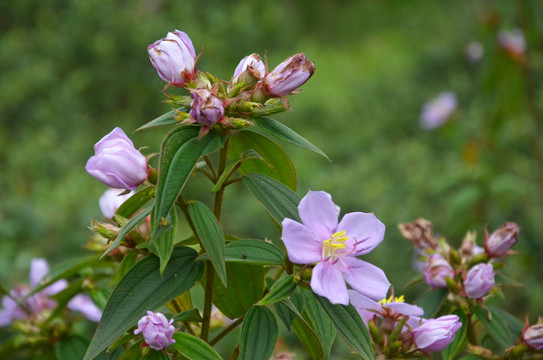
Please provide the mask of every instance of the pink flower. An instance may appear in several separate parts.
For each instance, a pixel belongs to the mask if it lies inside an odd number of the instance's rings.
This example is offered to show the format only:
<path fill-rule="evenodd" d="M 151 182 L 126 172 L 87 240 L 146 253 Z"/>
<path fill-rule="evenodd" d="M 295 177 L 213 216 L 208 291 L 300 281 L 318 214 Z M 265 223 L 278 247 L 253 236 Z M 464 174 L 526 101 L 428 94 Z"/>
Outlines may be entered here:
<path fill-rule="evenodd" d="M 512 222 L 508 222 L 503 225 L 491 234 L 485 238 L 485 250 L 488 255 L 492 257 L 498 257 L 505 256 L 510 248 L 518 241 L 518 236 L 520 228 L 517 224 Z"/>
<path fill-rule="evenodd" d="M 245 72 L 250 72 L 254 77 L 259 79 L 263 78 L 266 72 L 266 68 L 264 62 L 261 60 L 259 55 L 255 53 L 250 55 L 243 58 L 238 65 L 235 70 L 233 78 L 234 81 L 241 75 Z"/>
<path fill-rule="evenodd" d="M 492 264 L 486 264 L 483 263 L 476 265 L 468 271 L 466 278 L 464 281 L 464 287 L 466 295 L 469 298 L 477 299 L 482 297 L 486 295 L 493 288 L 495 284 L 494 273 Z"/>
<path fill-rule="evenodd" d="M 85 168 L 88 173 L 108 186 L 115 188 L 121 188 L 133 190 L 137 188 L 148 176 L 148 168 L 146 158 L 134 147 L 133 143 L 118 126 L 114 130 L 105 136 L 94 146 L 95 154 L 88 161 Z"/>
<path fill-rule="evenodd" d="M 191 92 L 191 96 L 193 100 L 191 104 L 190 116 L 198 123 L 206 127 L 212 126 L 222 119 L 224 112 L 224 108 L 221 100 L 207 89 L 197 89 Z"/>
<path fill-rule="evenodd" d="M 85 294 L 78 294 L 68 302 L 67 307 L 71 310 L 79 312 L 86 318 L 94 322 L 99 322 L 102 315 L 102 311 L 94 304 L 89 296 Z"/>
<path fill-rule="evenodd" d="M 498 34 L 498 41 L 500 45 L 503 49 L 509 53 L 514 56 L 520 56 L 525 52 L 526 48 L 526 41 L 524 37 L 523 32 L 519 29 L 514 29 L 510 31 L 500 30 Z"/>
<path fill-rule="evenodd" d="M 412 331 L 414 342 L 418 349 L 424 352 L 436 352 L 444 349 L 454 340 L 456 332 L 460 329 L 462 325 L 459 321 L 459 317 L 456 315 L 447 315 L 435 319 L 423 320 L 423 323 Z"/>
<path fill-rule="evenodd" d="M 196 70 L 196 54 L 191 40 L 186 33 L 175 29 L 173 32 L 168 32 L 166 38 L 159 40 L 148 46 L 148 54 L 153 65 L 162 79 L 177 86 L 182 86 L 187 82 L 195 78 Z"/>
<path fill-rule="evenodd" d="M 429 101 L 424 105 L 420 120 L 420 125 L 422 128 L 427 130 L 439 127 L 446 123 L 448 119 L 457 107 L 457 99 L 455 94 L 451 92 L 443 92 L 436 98 Z"/>
<path fill-rule="evenodd" d="M 328 193 L 320 191 L 309 191 L 299 204 L 298 210 L 302 223 L 286 218 L 282 222 L 282 239 L 285 244 L 290 261 L 297 264 L 316 264 L 313 270 L 310 284 L 312 289 L 316 294 L 326 297 L 334 304 L 348 305 L 350 299 L 345 281 L 355 290 L 372 299 L 381 299 L 385 296 L 390 285 L 383 270 L 356 257 L 370 252 L 384 239 L 385 225 L 372 214 L 359 212 L 346 214 L 338 224 L 339 208 L 332 201 L 331 197 Z"/>
<path fill-rule="evenodd" d="M 125 191 L 124 189 L 117 189 L 111 188 L 106 190 L 103 194 L 99 199 L 99 204 L 101 211 L 105 218 L 110 219 L 114 216 L 119 207 L 129 198 L 135 193 L 133 192 L 123 195 L 119 195 Z"/>
<path fill-rule="evenodd" d="M 313 74 L 315 70 L 315 65 L 306 58 L 305 54 L 296 54 L 286 59 L 265 76 L 264 80 L 266 92 L 272 96 L 280 97 L 288 95 L 305 83 Z"/>
<path fill-rule="evenodd" d="M 539 323 L 541 324 L 536 324 L 526 328 L 523 333 L 522 338 L 527 345 L 531 348 L 535 350 L 543 350 L 543 324 Z"/>
<path fill-rule="evenodd" d="M 138 322 L 138 327 L 134 332 L 135 335 L 142 333 L 145 343 L 151 348 L 155 350 L 162 350 L 171 344 L 177 342 L 172 337 L 175 331 L 175 327 L 172 325 L 173 319 L 168 322 L 167 318 L 161 313 L 154 313 L 151 311 L 147 311 L 148 315 L 141 318 Z"/>
<path fill-rule="evenodd" d="M 442 256 L 438 254 L 432 254 L 427 261 L 424 266 L 423 273 L 424 279 L 427 284 L 434 288 L 440 288 L 447 287 L 447 283 L 445 279 L 448 277 L 454 278 L 454 270 L 447 260 Z"/>

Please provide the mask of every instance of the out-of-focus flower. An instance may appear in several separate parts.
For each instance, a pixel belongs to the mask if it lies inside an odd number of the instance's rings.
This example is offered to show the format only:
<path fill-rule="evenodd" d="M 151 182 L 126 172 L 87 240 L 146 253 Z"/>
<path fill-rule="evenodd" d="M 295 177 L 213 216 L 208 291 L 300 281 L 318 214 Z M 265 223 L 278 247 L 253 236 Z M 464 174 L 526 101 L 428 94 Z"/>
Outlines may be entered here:
<path fill-rule="evenodd" d="M 518 236 L 520 228 L 517 224 L 512 222 L 509 222 L 504 224 L 499 228 L 491 234 L 485 238 L 485 250 L 488 255 L 492 257 L 498 257 L 505 256 L 509 250 L 518 240 Z"/>
<path fill-rule="evenodd" d="M 454 277 L 454 270 L 448 261 L 442 256 L 438 254 L 432 254 L 426 262 L 423 270 L 423 274 L 425 282 L 429 285 L 434 288 L 440 288 L 447 287 L 447 283 L 445 279 L 449 276 L 452 280 Z"/>
<path fill-rule="evenodd" d="M 282 353 L 273 358 L 273 360 L 294 360 L 295 356 L 295 353 L 290 353 L 291 352 L 287 353 Z"/>
<path fill-rule="evenodd" d="M 27 319 L 38 315 L 44 311 L 54 309 L 57 305 L 56 301 L 49 298 L 54 295 L 63 290 L 67 287 L 67 281 L 63 279 L 52 284 L 40 291 L 32 295 L 22 303 L 22 306 L 18 306 L 17 302 L 29 293 L 32 288 L 38 285 L 40 281 L 46 277 L 49 273 L 49 267 L 46 259 L 37 258 L 31 259 L 30 272 L 30 287 L 23 284 L 18 285 L 10 292 L 10 296 L 3 296 L 2 301 L 3 309 L 0 310 L 0 326 L 5 326 L 9 325 L 16 319 Z"/>
<path fill-rule="evenodd" d="M 85 168 L 88 173 L 110 187 L 134 190 L 147 178 L 148 174 L 147 160 L 134 146 L 132 141 L 126 135 L 121 128 L 117 127 L 114 130 L 105 136 L 94 146 L 95 154 L 88 161 Z"/>
<path fill-rule="evenodd" d="M 99 199 L 99 205 L 102 213 L 105 218 L 110 219 L 114 216 L 119 207 L 129 198 L 134 194 L 133 192 L 123 195 L 119 195 L 124 192 L 124 189 L 117 189 L 111 188 L 106 190 L 103 194 Z"/>
<path fill-rule="evenodd" d="M 161 313 L 154 313 L 151 311 L 147 311 L 147 316 L 142 317 L 138 322 L 138 327 L 134 332 L 135 335 L 142 333 L 145 343 L 151 348 L 155 350 L 162 350 L 171 344 L 177 342 L 172 337 L 175 331 L 175 327 L 173 325 L 173 318 L 168 322 L 167 318 Z"/>
<path fill-rule="evenodd" d="M 191 106 L 190 115 L 193 120 L 206 127 L 210 127 L 217 123 L 224 116 L 224 108 L 221 100 L 207 89 L 197 89 L 191 92 L 191 96 L 193 99 Z"/>
<path fill-rule="evenodd" d="M 443 350 L 445 348 L 454 340 L 456 332 L 460 329 L 462 325 L 457 315 L 447 315 L 434 319 L 423 320 L 423 323 L 412 331 L 414 342 L 418 349 L 424 352 L 435 352 Z"/>
<path fill-rule="evenodd" d="M 493 288 L 495 284 L 494 273 L 492 264 L 486 264 L 482 263 L 475 266 L 469 270 L 464 281 L 464 286 L 465 292 L 468 298 L 478 299 L 484 296 Z"/>
<path fill-rule="evenodd" d="M 468 60 L 473 63 L 479 62 L 482 58 L 484 54 L 484 48 L 482 44 L 476 41 L 472 41 L 467 45 L 466 50 L 466 55 Z"/>
<path fill-rule="evenodd" d="M 371 264 L 357 258 L 357 256 L 366 254 L 373 250 L 384 239 L 385 225 L 371 213 L 354 212 L 346 214 L 338 224 L 340 208 L 333 203 L 331 196 L 327 193 L 320 191 L 309 191 L 299 204 L 298 210 L 302 224 L 286 217 L 283 221 L 282 239 L 285 244 L 290 261 L 297 264 L 310 264 L 317 263 L 313 270 L 310 284 L 313 291 L 317 294 L 328 298 L 331 303 L 348 305 L 349 297 L 345 281 L 355 290 L 369 298 L 377 300 L 384 298 L 390 285 L 383 270 Z"/>
<path fill-rule="evenodd" d="M 438 244 L 435 239 L 433 233 L 433 227 L 431 222 L 422 218 L 420 218 L 410 223 L 400 223 L 398 227 L 403 237 L 407 239 L 412 242 L 415 248 L 424 250 L 429 248 L 434 249 L 438 248 Z"/>
<path fill-rule="evenodd" d="M 196 70 L 196 55 L 194 47 L 191 40 L 186 33 L 175 29 L 173 32 L 169 32 L 165 38 L 158 40 L 154 43 L 148 46 L 148 53 L 152 64 L 155 68 L 162 79 L 177 86 L 182 86 L 187 82 L 195 78 Z"/>
<path fill-rule="evenodd" d="M 86 318 L 94 322 L 99 322 L 102 315 L 102 311 L 94 304 L 89 296 L 85 294 L 78 294 L 68 302 L 67 307 L 71 310 L 79 312 Z"/>
<path fill-rule="evenodd" d="M 315 65 L 306 58 L 305 54 L 301 53 L 292 56 L 286 59 L 265 76 L 264 80 L 265 86 L 265 91 L 272 96 L 280 97 L 288 95 L 305 83 L 313 74 L 315 70 Z"/>
<path fill-rule="evenodd" d="M 247 85 L 253 85 L 257 83 L 261 79 L 265 76 L 266 72 L 266 68 L 264 62 L 261 60 L 259 55 L 255 53 L 247 56 L 242 59 L 236 68 L 234 74 L 232 81 L 234 83 L 242 82 Z"/>
<path fill-rule="evenodd" d="M 539 323 L 526 328 L 523 333 L 522 338 L 527 345 L 531 348 L 535 350 L 543 350 L 543 323 Z"/>
<path fill-rule="evenodd" d="M 451 92 L 443 92 L 437 97 L 424 104 L 420 120 L 420 126 L 424 129 L 429 130 L 444 125 L 448 119 L 450 117 L 457 107 L 457 99 L 455 94 Z"/>
<path fill-rule="evenodd" d="M 501 47 L 506 51 L 512 55 L 516 57 L 523 55 L 526 49 L 526 41 L 522 31 L 519 29 L 514 29 L 510 31 L 504 30 L 500 30 L 498 33 L 498 41 Z"/>

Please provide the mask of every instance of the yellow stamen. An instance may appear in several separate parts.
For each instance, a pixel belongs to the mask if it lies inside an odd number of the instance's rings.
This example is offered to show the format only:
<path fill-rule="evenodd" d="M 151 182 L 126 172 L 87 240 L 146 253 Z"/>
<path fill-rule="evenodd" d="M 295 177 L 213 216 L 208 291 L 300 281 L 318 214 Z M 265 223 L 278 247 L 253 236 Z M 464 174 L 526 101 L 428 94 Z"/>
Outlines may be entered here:
<path fill-rule="evenodd" d="M 404 295 L 398 296 L 400 297 L 395 297 L 392 295 L 387 299 L 388 298 L 384 298 L 377 303 L 380 303 L 378 304 L 385 305 L 392 302 L 401 303 L 405 302 L 404 297 Z"/>
<path fill-rule="evenodd" d="M 348 237 L 345 230 L 334 233 L 329 239 L 324 241 L 323 244 L 322 255 L 324 259 L 329 258 L 333 261 L 341 255 L 341 251 L 346 247 L 345 243 L 348 239 Z"/>

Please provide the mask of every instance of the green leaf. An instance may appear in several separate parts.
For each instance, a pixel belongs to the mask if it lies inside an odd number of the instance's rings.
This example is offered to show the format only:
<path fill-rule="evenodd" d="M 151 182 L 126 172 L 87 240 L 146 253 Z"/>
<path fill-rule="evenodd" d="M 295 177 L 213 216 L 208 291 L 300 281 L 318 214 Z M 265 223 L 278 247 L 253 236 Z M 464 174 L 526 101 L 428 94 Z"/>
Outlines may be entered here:
<path fill-rule="evenodd" d="M 305 312 L 308 317 L 308 319 L 320 340 L 325 353 L 325 358 L 327 358 L 330 354 L 332 346 L 336 337 L 336 328 L 320 304 L 316 299 L 312 291 L 304 288 L 299 288 L 299 291 L 303 294 L 305 302 Z"/>
<path fill-rule="evenodd" d="M 369 335 L 365 325 L 355 308 L 351 305 L 348 306 L 331 304 L 326 298 L 319 296 L 315 296 L 331 319 L 340 335 L 363 359 L 370 360 L 374 360 L 374 355 Z"/>
<path fill-rule="evenodd" d="M 196 262 L 197 253 L 192 249 L 184 247 L 176 247 L 172 255 L 171 259 L 162 276 L 159 271 L 160 261 L 155 255 L 149 255 L 140 261 L 130 269 L 112 291 L 93 339 L 88 349 L 84 359 L 93 359 L 140 319 L 149 310 L 153 310 L 171 300 L 177 296 L 190 289 L 203 273 L 203 262 Z"/>
<path fill-rule="evenodd" d="M 125 218 L 131 218 L 135 213 L 152 199 L 155 193 L 155 187 L 151 186 L 143 189 L 134 194 L 129 198 L 125 201 L 122 204 L 117 211 L 116 214 L 121 216 Z"/>
<path fill-rule="evenodd" d="M 272 170 L 274 168 L 270 164 L 265 161 L 260 155 L 253 150 L 249 149 L 242 153 L 237 161 L 228 163 L 227 167 L 220 177 L 215 185 L 212 190 L 213 194 L 217 192 L 222 188 L 225 181 L 230 178 L 231 174 L 235 167 L 239 168 L 242 163 L 250 159 L 254 160 L 258 160 L 267 166 Z M 231 155 L 230 151 L 228 155 Z"/>
<path fill-rule="evenodd" d="M 252 119 L 254 123 L 270 134 L 286 142 L 296 145 L 314 152 L 324 157 L 330 161 L 330 160 L 324 152 L 304 138 L 291 129 L 285 125 L 271 118 L 264 117 L 260 118 L 256 118 Z"/>
<path fill-rule="evenodd" d="M 203 320 L 198 309 L 194 308 L 193 309 L 187 310 L 174 315 L 173 317 L 174 321 L 186 321 L 199 322 L 203 321 Z"/>
<path fill-rule="evenodd" d="M 304 319 L 300 317 L 295 317 L 292 322 L 292 328 L 298 338 L 313 360 L 322 360 L 327 359 L 325 352 L 324 347 L 315 331 Z"/>
<path fill-rule="evenodd" d="M 109 253 L 114 249 L 119 246 L 120 243 L 131 230 L 133 229 L 151 213 L 153 209 L 153 206 L 149 206 L 140 212 L 131 219 L 126 224 L 122 229 L 117 237 L 109 246 L 99 259 L 101 260 Z"/>
<path fill-rule="evenodd" d="M 156 118 L 135 130 L 135 132 L 159 126 L 171 125 L 176 124 L 180 124 L 178 123 L 180 122 L 173 117 L 177 115 L 177 110 L 185 112 L 189 110 L 185 108 L 180 108 L 176 110 L 172 110 Z"/>
<path fill-rule="evenodd" d="M 56 344 L 55 349 L 55 354 L 58 360 L 66 360 L 81 359 L 84 355 L 89 343 L 88 340 L 78 335 L 73 335 L 65 339 L 61 340 Z"/>
<path fill-rule="evenodd" d="M 115 273 L 115 283 L 117 283 L 124 275 L 137 261 L 137 259 L 139 255 L 137 252 L 132 251 L 132 252 L 127 253 L 120 262 L 116 272 Z"/>
<path fill-rule="evenodd" d="M 158 180 L 156 187 L 156 201 L 154 213 L 154 221 L 151 223 L 152 233 L 156 232 L 161 221 L 170 211 L 181 192 L 198 160 L 202 156 L 210 153 L 220 148 L 223 144 L 223 139 L 216 133 L 212 131 L 200 140 L 198 140 L 199 127 L 190 126 L 177 128 L 170 132 L 164 140 L 161 148 L 160 161 Z"/>
<path fill-rule="evenodd" d="M 239 171 L 241 174 L 254 173 L 259 173 L 270 177 L 282 183 L 291 189 L 296 191 L 296 172 L 291 160 L 281 147 L 266 137 L 257 133 L 250 131 L 240 131 L 234 136 L 232 136 L 229 149 L 229 155 L 230 159 L 236 159 L 241 158 L 244 153 L 251 149 L 260 155 L 266 162 L 256 159 L 248 159 L 241 164 Z"/>
<path fill-rule="evenodd" d="M 243 175 L 243 183 L 250 191 L 262 204 L 275 221 L 280 225 L 284 218 L 289 218 L 300 222 L 297 207 L 300 201 L 300 197 L 290 189 L 281 183 L 271 178 L 261 174 L 253 173 Z"/>
<path fill-rule="evenodd" d="M 198 201 L 193 201 L 188 205 L 189 212 L 198 236 L 202 243 L 217 274 L 223 285 L 226 285 L 225 251 L 225 244 L 224 235 L 221 227 L 212 211 L 204 204 Z"/>
<path fill-rule="evenodd" d="M 268 360 L 272 353 L 276 344 L 278 333 L 278 329 L 277 322 L 274 315 L 268 308 L 259 306 L 253 306 L 248 312 L 244 320 L 240 336 L 240 360 Z"/>
<path fill-rule="evenodd" d="M 274 245 L 263 240 L 251 239 L 245 239 L 239 240 L 230 243 L 225 246 L 225 262 L 240 262 L 259 265 L 282 265 L 284 260 L 284 254 L 279 248 Z M 209 259 L 208 254 L 203 254 L 198 259 L 205 260 Z"/>
<path fill-rule="evenodd" d="M 484 309 L 479 306 L 475 306 L 474 313 L 491 335 L 501 347 L 505 349 L 514 344 L 517 339 L 517 337 L 512 333 L 507 324 L 501 317 L 499 314 L 491 309 L 488 309 L 488 312 Z"/>
<path fill-rule="evenodd" d="M 183 355 L 189 359 L 194 360 L 223 360 L 220 356 L 211 346 L 201 339 L 186 333 L 181 332 L 177 332 L 173 334 L 173 338 L 176 342 L 171 346 L 176 350 Z"/>
<path fill-rule="evenodd" d="M 136 343 L 132 345 L 126 350 L 122 353 L 118 360 L 137 360 L 141 359 L 142 355 L 142 347 L 141 349 L 142 340 L 141 340 Z"/>
<path fill-rule="evenodd" d="M 295 291 L 297 286 L 294 280 L 294 275 L 289 275 L 280 279 L 273 284 L 270 289 L 267 295 L 256 304 L 261 305 L 265 305 L 275 303 L 284 299 L 288 297 Z"/>
<path fill-rule="evenodd" d="M 150 350 L 142 357 L 142 360 L 170 360 L 170 357 L 161 351 L 157 351 L 152 349 L 148 349 Z"/>
<path fill-rule="evenodd" d="M 425 316 L 428 318 L 432 318 L 435 317 L 445 302 L 447 294 L 447 289 L 442 288 L 440 289 L 433 289 L 428 292 L 424 294 L 415 301 L 417 305 L 423 308 Z"/>
<path fill-rule="evenodd" d="M 280 318 L 289 331 L 291 330 L 291 324 L 293 320 L 297 317 L 302 317 L 300 311 L 302 311 L 305 305 L 303 296 L 299 292 L 295 292 L 290 298 L 274 304 L 274 306 Z"/>
<path fill-rule="evenodd" d="M 458 330 L 452 343 L 447 346 L 442 352 L 442 356 L 443 360 L 452 360 L 460 354 L 464 349 L 468 341 L 467 331 L 468 325 L 468 319 L 466 315 L 461 310 L 457 310 L 452 313 L 459 316 L 459 320 L 462 324 L 461 328 Z"/>
<path fill-rule="evenodd" d="M 227 285 L 226 289 L 219 280 L 217 274 L 215 274 L 213 297 L 213 304 L 230 319 L 238 318 L 244 315 L 251 307 L 255 303 L 260 299 L 264 290 L 264 276 L 267 270 L 261 266 L 239 263 L 226 263 Z M 201 280 L 205 289 L 205 276 Z"/>
<path fill-rule="evenodd" d="M 175 207 L 170 211 L 167 220 L 172 225 L 167 230 L 163 232 L 155 239 L 152 242 L 160 259 L 161 264 L 160 269 L 161 275 L 169 261 L 174 248 L 174 244 L 176 231 L 177 227 L 178 219 L 177 213 Z"/>

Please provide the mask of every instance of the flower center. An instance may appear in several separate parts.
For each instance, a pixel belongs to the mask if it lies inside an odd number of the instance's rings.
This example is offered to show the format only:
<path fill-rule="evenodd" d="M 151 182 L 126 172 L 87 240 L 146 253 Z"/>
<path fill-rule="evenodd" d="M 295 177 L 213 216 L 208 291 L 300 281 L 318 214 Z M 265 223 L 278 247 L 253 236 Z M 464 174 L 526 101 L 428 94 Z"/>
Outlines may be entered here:
<path fill-rule="evenodd" d="M 384 305 L 394 302 L 399 303 L 405 303 L 404 296 L 402 295 L 398 297 L 394 297 L 394 295 L 392 295 L 388 298 L 384 298 L 378 302 L 379 304 Z"/>
<path fill-rule="evenodd" d="M 329 260 L 333 263 L 337 262 L 341 257 L 342 251 L 346 247 L 345 243 L 348 239 L 348 236 L 346 236 L 346 231 L 343 230 L 335 233 L 327 240 L 323 242 L 322 253 L 322 258 L 325 260 Z"/>

